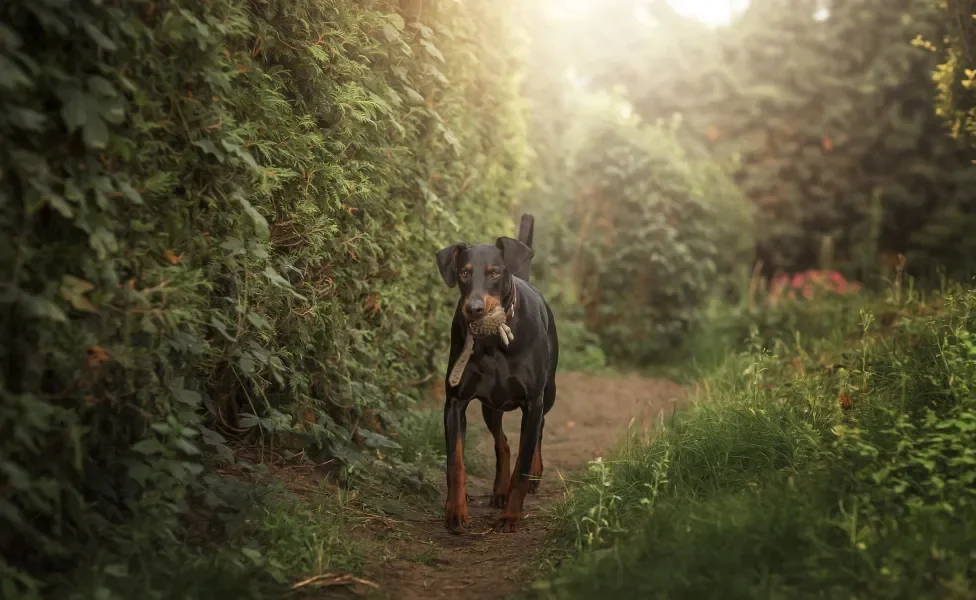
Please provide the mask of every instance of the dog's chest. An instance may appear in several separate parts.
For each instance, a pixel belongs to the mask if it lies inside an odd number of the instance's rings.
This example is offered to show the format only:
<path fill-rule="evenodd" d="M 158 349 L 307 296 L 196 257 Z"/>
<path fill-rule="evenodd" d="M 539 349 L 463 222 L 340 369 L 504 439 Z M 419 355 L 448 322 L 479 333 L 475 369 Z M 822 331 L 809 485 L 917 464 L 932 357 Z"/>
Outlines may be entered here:
<path fill-rule="evenodd" d="M 466 390 L 471 398 L 477 398 L 487 405 L 497 410 L 511 410 L 519 406 L 520 390 L 512 389 L 512 384 L 513 367 L 508 356 L 502 351 L 496 350 L 493 354 L 481 356 L 472 366 L 470 382 L 475 384 L 472 389 Z"/>

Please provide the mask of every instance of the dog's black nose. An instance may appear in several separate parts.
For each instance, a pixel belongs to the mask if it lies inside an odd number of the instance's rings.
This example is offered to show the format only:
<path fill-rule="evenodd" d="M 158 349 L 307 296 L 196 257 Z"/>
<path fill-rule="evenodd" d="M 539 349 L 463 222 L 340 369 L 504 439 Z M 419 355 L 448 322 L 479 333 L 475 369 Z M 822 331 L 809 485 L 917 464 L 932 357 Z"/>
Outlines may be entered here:
<path fill-rule="evenodd" d="M 466 312 L 468 317 L 476 319 L 484 316 L 485 308 L 484 300 L 479 299 L 470 299 L 466 304 Z"/>

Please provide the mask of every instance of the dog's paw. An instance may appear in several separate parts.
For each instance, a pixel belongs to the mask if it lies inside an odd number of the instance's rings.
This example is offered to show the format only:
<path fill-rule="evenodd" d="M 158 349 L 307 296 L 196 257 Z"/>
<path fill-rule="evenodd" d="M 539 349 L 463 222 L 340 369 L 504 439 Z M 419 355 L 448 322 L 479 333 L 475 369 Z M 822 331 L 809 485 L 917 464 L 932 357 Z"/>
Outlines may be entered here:
<path fill-rule="evenodd" d="M 449 531 L 455 534 L 463 533 L 469 522 L 467 503 L 458 503 L 456 504 L 447 504 L 445 512 L 445 525 Z"/>
<path fill-rule="evenodd" d="M 506 512 L 498 517 L 495 524 L 495 531 L 503 533 L 515 533 L 522 515 Z"/>
<path fill-rule="evenodd" d="M 527 493 L 533 495 L 537 494 L 539 487 L 542 481 L 538 479 L 534 479 L 529 482 Z"/>
<path fill-rule="evenodd" d="M 489 502 L 489 506 L 495 508 L 505 508 L 507 503 L 507 495 L 504 493 L 494 493 L 491 497 Z"/>

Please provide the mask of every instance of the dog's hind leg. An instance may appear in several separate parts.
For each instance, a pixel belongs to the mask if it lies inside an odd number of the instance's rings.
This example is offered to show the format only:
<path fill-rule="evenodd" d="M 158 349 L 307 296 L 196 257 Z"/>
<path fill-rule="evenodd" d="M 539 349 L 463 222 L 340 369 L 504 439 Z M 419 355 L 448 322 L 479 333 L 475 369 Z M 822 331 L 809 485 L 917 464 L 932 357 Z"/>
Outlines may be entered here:
<path fill-rule="evenodd" d="M 503 532 L 514 532 L 522 515 L 522 507 L 525 496 L 528 492 L 533 461 L 539 442 L 543 418 L 543 405 L 542 398 L 538 398 L 535 402 L 530 403 L 523 411 L 519 450 L 515 468 L 512 474 L 505 510 L 496 521 L 496 530 Z"/>
<path fill-rule="evenodd" d="M 542 454 L 542 444 L 544 436 L 545 416 L 554 405 L 556 389 L 554 381 L 550 381 L 545 390 L 543 396 L 543 417 L 542 424 L 540 428 L 538 441 L 535 453 L 532 461 L 531 478 L 528 491 L 529 494 L 536 494 L 539 487 L 544 469 Z"/>
<path fill-rule="evenodd" d="M 540 485 L 544 467 L 542 456 L 542 445 L 544 436 L 545 420 L 545 414 L 547 414 L 554 404 L 555 398 L 555 381 L 550 381 L 545 390 L 543 396 L 543 417 L 539 432 L 538 442 L 533 456 L 528 494 L 536 494 Z"/>
<path fill-rule="evenodd" d="M 468 511 L 466 481 L 466 475 L 463 457 L 466 422 L 465 415 L 466 404 L 449 395 L 445 405 L 444 421 L 447 452 L 447 497 L 445 507 L 445 526 L 454 533 L 461 533 L 468 524 Z"/>
<path fill-rule="evenodd" d="M 493 507 L 504 509 L 510 484 L 510 447 L 502 426 L 503 412 L 492 409 L 482 403 L 482 414 L 486 425 L 494 439 L 494 447 L 496 462 L 496 468 L 492 496 L 489 504 Z"/>
<path fill-rule="evenodd" d="M 545 420 L 544 417 L 539 432 L 539 436 L 532 459 L 530 474 L 530 479 L 528 487 L 528 494 L 536 494 L 538 490 L 543 472 L 542 449 L 542 444 L 544 432 Z"/>

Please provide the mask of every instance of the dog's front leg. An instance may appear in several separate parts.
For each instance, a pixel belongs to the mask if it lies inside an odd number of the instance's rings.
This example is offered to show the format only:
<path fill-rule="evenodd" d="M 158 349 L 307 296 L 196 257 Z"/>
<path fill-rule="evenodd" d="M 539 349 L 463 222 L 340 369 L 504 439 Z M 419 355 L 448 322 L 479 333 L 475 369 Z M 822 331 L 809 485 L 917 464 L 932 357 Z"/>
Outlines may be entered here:
<path fill-rule="evenodd" d="M 447 498 L 445 508 L 445 524 L 452 533 L 461 533 L 468 524 L 468 512 L 466 482 L 466 474 L 464 466 L 463 451 L 466 425 L 465 404 L 449 394 L 445 405 L 444 420 L 447 457 Z"/>
<path fill-rule="evenodd" d="M 538 396 L 536 400 L 523 410 L 518 456 L 511 478 L 505 510 L 499 517 L 496 523 L 496 530 L 503 532 L 514 532 L 522 515 L 523 501 L 529 489 L 534 456 L 539 442 L 544 414 L 542 398 Z"/>
<path fill-rule="evenodd" d="M 511 454 L 508 440 L 503 430 L 503 412 L 492 409 L 482 403 L 482 414 L 486 425 L 493 437 L 496 462 L 496 468 L 492 494 L 489 505 L 498 508 L 504 508 L 510 486 L 510 458 Z"/>

